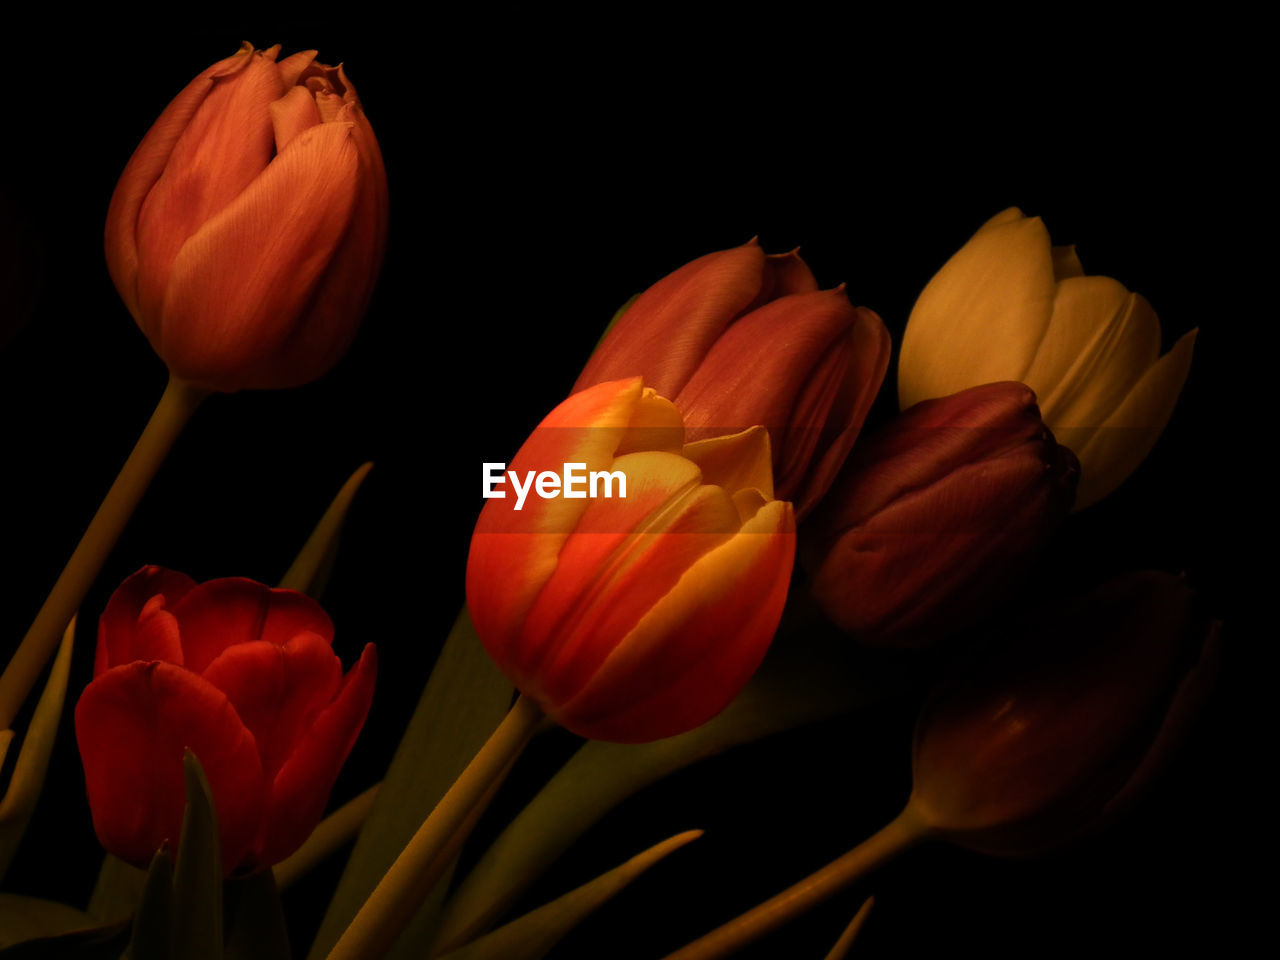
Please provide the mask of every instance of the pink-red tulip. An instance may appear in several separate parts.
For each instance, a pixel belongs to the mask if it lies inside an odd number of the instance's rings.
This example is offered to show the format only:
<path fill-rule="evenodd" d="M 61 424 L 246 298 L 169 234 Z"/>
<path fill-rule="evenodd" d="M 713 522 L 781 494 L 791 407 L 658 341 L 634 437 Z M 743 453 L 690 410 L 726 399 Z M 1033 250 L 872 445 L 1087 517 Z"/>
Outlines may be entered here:
<path fill-rule="evenodd" d="M 584 737 L 629 742 L 652 740 L 688 730 L 708 720 L 727 705 L 754 672 L 771 641 L 786 598 L 794 554 L 794 517 L 790 503 L 774 500 L 767 433 L 760 426 L 732 436 L 686 444 L 679 411 L 636 378 L 597 385 L 569 397 L 546 417 L 509 465 L 519 477 L 532 470 L 559 473 L 565 463 L 580 463 L 589 472 L 619 471 L 626 476 L 626 496 L 573 498 L 530 496 L 518 510 L 514 497 L 487 500 L 475 529 L 467 567 L 467 599 L 478 636 L 505 674 L 552 719 Z"/>
<path fill-rule="evenodd" d="M 891 347 L 888 334 L 876 313 L 851 304 L 843 289 L 819 290 L 812 273 L 796 253 L 768 257 L 755 242 L 698 258 L 650 287 L 630 305 L 596 350 L 575 385 L 575 391 L 605 381 L 638 375 L 660 395 L 673 399 L 694 439 L 735 433 L 754 425 L 765 425 L 771 435 L 777 496 L 795 502 L 798 516 L 804 517 L 821 499 L 851 449 L 886 372 Z"/>
<path fill-rule="evenodd" d="M 203 71 L 168 106 L 134 152 L 114 192 L 106 222 L 106 257 L 116 288 L 149 341 L 174 375 L 196 386 L 219 391 L 296 386 L 319 377 L 345 353 L 370 298 L 383 253 L 387 222 L 386 176 L 378 144 L 345 69 L 317 63 L 315 50 L 295 54 L 277 63 L 278 46 L 258 51 L 246 42 L 240 51 Z"/>
<path fill-rule="evenodd" d="M 1034 394 L 1023 384 L 1008 382 L 980 386 L 910 408 L 857 448 L 807 531 L 812 535 L 803 552 L 816 599 L 837 624 L 864 642 L 900 646 L 920 646 L 966 624 L 986 608 L 1070 510 L 1078 472 L 1073 454 L 1056 443 L 1039 416 Z"/>
<path fill-rule="evenodd" d="M 106 850 L 135 865 L 145 866 L 164 841 L 177 845 L 185 803 L 183 756 L 188 747 L 204 767 L 215 803 L 225 872 L 253 870 L 276 863 L 297 849 L 320 820 L 336 777 L 361 728 L 371 702 L 376 672 L 375 648 L 368 644 L 356 666 L 344 678 L 340 661 L 331 648 L 334 627 L 324 610 L 306 595 L 233 577 L 197 584 L 184 574 L 148 566 L 125 581 L 110 599 L 99 622 L 95 676 L 76 705 L 75 724 L 95 830 Z"/>
<path fill-rule="evenodd" d="M 915 737 L 913 806 L 928 823 L 969 848 L 1002 856 L 1038 853 L 1102 826 L 1134 798 L 1170 756 L 1209 689 L 1216 668 L 1216 631 L 1195 614 L 1192 593 L 1183 580 L 1166 574 L 1146 572 L 1126 575 L 1106 584 L 1046 620 L 999 657 L 940 691 L 923 711 Z"/>

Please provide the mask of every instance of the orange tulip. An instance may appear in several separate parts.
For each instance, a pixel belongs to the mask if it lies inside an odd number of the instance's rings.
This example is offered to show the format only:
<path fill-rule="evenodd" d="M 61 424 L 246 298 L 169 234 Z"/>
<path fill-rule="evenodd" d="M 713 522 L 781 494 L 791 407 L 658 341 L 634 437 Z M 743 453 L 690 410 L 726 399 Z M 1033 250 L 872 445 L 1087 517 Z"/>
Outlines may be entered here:
<path fill-rule="evenodd" d="M 577 497 L 532 495 L 521 503 L 513 496 L 488 500 L 477 523 L 467 564 L 467 597 L 477 634 L 505 674 L 552 719 L 584 737 L 625 742 L 647 741 L 683 732 L 711 719 L 739 692 L 761 661 L 781 617 L 794 557 L 794 514 L 790 503 L 774 500 L 768 434 L 759 426 L 735 435 L 687 444 L 679 411 L 636 378 L 602 383 L 574 395 L 550 412 L 509 465 L 516 477 L 532 477 L 531 471 L 561 472 L 565 464 L 581 464 L 585 473 L 617 472 L 625 476 L 625 495 Z"/>
<path fill-rule="evenodd" d="M 109 269 L 117 290 L 147 338 L 175 376 L 201 388 L 227 392 L 245 388 L 282 388 L 309 382 L 327 371 L 346 351 L 369 300 L 385 246 L 387 199 L 385 171 L 376 139 L 345 69 L 317 63 L 315 50 L 295 54 L 277 63 L 278 46 L 259 52 L 246 42 L 239 52 L 202 72 L 171 102 L 136 149 L 116 187 L 107 216 L 105 246 Z"/>

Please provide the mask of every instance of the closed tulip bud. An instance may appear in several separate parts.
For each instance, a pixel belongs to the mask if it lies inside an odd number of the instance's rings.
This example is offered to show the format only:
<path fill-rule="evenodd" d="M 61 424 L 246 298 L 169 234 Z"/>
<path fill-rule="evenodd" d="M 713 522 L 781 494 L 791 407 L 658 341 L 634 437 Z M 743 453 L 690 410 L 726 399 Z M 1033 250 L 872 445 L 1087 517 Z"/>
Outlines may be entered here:
<path fill-rule="evenodd" d="M 903 647 L 924 645 L 973 621 L 999 595 L 1070 509 L 1077 476 L 1075 457 L 1057 443 L 1040 418 L 1032 391 L 1020 383 L 994 383 L 915 405 L 858 446 L 812 522 L 801 555 L 812 577 L 812 593 L 835 623 L 863 642 Z"/>
<path fill-rule="evenodd" d="M 913 808 L 936 829 L 969 848 L 998 855 L 1020 855 L 1040 852 L 1092 830 L 1110 818 L 1120 801 L 1128 801 L 1166 758 L 1209 687 L 1216 663 L 1215 634 L 1193 612 L 1193 594 L 1182 579 L 1150 572 L 1126 575 L 1100 587 L 1051 619 L 985 670 L 957 680 L 927 704 L 915 731 Z"/>
<path fill-rule="evenodd" d="M 652 740 L 689 730 L 718 714 L 745 685 L 769 646 L 785 601 L 794 554 L 794 519 L 791 504 L 774 499 L 767 432 L 758 427 L 737 435 L 686 444 L 679 410 L 635 378 L 596 385 L 571 396 L 548 415 L 512 460 L 509 471 L 517 479 L 580 464 L 579 476 L 617 472 L 626 483 L 569 496 L 488 499 L 476 525 L 467 566 L 467 599 L 477 634 L 500 668 L 546 715 L 582 737 L 627 742 Z"/>
<path fill-rule="evenodd" d="M 842 289 L 820 291 L 811 272 L 796 253 L 767 257 L 754 241 L 743 246 L 703 256 L 682 267 L 641 294 L 606 335 L 576 383 L 575 391 L 608 380 L 638 375 L 661 396 L 672 398 L 693 438 L 702 439 L 734 433 L 759 423 L 769 430 L 778 497 L 793 501 L 801 518 L 821 499 L 854 443 L 887 369 L 891 342 L 880 318 L 872 311 L 852 305 Z"/>
<path fill-rule="evenodd" d="M 1161 357 L 1161 326 L 1149 303 L 1111 278 L 1085 275 L 1073 247 L 1052 247 L 1044 224 L 1013 207 L 992 218 L 934 276 L 916 302 L 904 336 L 899 367 L 899 397 L 902 408 L 988 381 L 1015 380 L 1028 384 L 1038 396 L 1044 420 L 1062 443 L 1077 453 L 1082 469 L 1076 509 L 1092 504 L 1118 487 L 1151 450 L 1171 415 L 1190 367 L 1196 331 L 1192 329 Z"/>
<path fill-rule="evenodd" d="M 300 52 L 276 63 L 279 46 L 260 51 L 245 43 L 239 52 L 201 72 L 168 106 L 134 152 L 114 192 L 106 222 L 106 257 L 115 286 L 141 329 L 174 375 L 201 388 L 229 392 L 245 388 L 282 388 L 309 382 L 328 370 L 346 351 L 370 297 L 383 254 L 387 223 L 386 178 L 379 147 L 345 69 L 317 63 L 315 51 Z"/>
<path fill-rule="evenodd" d="M 148 566 L 125 581 L 110 598 L 100 620 L 94 676 L 75 708 L 75 727 L 95 830 L 106 851 L 144 868 L 162 843 L 178 844 L 185 803 L 183 757 L 188 747 L 204 767 L 215 803 L 224 872 L 247 872 L 277 863 L 298 848 L 319 822 L 336 777 L 363 724 L 371 702 L 376 672 L 375 648 L 368 644 L 355 667 L 344 678 L 340 661 L 331 649 L 334 627 L 322 607 L 303 594 L 232 577 L 198 584 L 182 574 Z"/>

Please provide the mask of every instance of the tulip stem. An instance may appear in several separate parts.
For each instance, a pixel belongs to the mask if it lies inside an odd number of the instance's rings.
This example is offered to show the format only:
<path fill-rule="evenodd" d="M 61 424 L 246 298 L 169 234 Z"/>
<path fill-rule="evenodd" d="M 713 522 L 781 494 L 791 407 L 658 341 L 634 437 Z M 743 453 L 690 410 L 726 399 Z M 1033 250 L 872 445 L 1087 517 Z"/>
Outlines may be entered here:
<path fill-rule="evenodd" d="M 492 789 L 531 738 L 543 717 L 536 703 L 521 695 L 497 728 L 425 820 L 370 895 L 328 955 L 328 960 L 376 960 L 386 953 L 434 887 L 468 831 L 479 818 L 479 811 L 496 790 Z"/>
<path fill-rule="evenodd" d="M 668 956 L 664 960 L 714 960 L 731 954 L 756 939 L 778 928 L 929 836 L 933 829 L 909 804 L 894 820 L 850 851 L 787 889 Z"/>
<path fill-rule="evenodd" d="M 0 730 L 9 727 L 56 647 L 62 633 L 80 605 L 158 469 L 200 402 L 208 393 L 172 377 L 137 442 L 0 679 Z"/>

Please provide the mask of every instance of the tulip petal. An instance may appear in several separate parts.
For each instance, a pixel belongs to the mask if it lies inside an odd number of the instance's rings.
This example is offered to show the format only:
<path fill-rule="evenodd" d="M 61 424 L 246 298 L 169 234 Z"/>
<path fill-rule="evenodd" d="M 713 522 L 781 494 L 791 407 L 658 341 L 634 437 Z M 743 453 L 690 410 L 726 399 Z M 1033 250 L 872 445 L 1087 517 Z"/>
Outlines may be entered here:
<path fill-rule="evenodd" d="M 810 269 L 799 255 L 798 250 L 794 250 L 787 253 L 767 255 L 765 259 L 765 285 L 767 292 L 763 289 L 759 298 L 760 302 L 793 294 L 814 292 L 819 289 L 817 282 Z"/>
<path fill-rule="evenodd" d="M 229 646 L 262 641 L 282 647 L 299 634 L 312 633 L 332 644 L 333 626 L 327 614 L 317 602 L 304 594 L 288 590 L 270 588 L 251 580 L 240 578 L 223 578 L 200 584 L 184 596 L 171 610 L 179 622 L 186 665 L 189 670 L 200 674 Z"/>
<path fill-rule="evenodd" d="M 627 529 L 626 522 L 619 525 L 617 503 L 597 500 L 563 550 L 559 567 L 530 612 L 521 658 L 536 681 L 526 691 L 540 702 L 563 703 L 577 693 L 614 648 L 699 559 L 735 536 L 742 524 L 736 505 L 720 487 L 699 485 L 696 467 L 684 460 L 692 477 L 692 485 L 671 484 L 672 495 L 651 514 L 633 525 L 622 538 L 587 531 L 594 513 L 608 529 Z M 636 454 L 617 461 L 646 460 L 655 474 L 680 472 L 682 466 L 662 464 L 662 460 L 678 460 L 666 454 Z M 637 488 L 643 486 L 643 470 L 637 462 L 624 465 Z M 600 548 L 607 545 L 615 548 L 603 556 Z"/>
<path fill-rule="evenodd" d="M 295 137 L 255 181 L 187 240 L 174 260 L 162 311 L 163 354 L 173 372 L 194 384 L 217 383 L 224 390 L 230 387 L 284 386 L 270 362 L 271 354 L 287 339 L 349 225 L 358 179 L 358 151 L 347 124 L 320 124 Z"/>
<path fill-rule="evenodd" d="M 130 158 L 112 196 L 106 219 L 105 246 L 108 268 L 117 290 L 136 321 L 143 322 L 138 306 L 138 220 L 141 207 L 165 169 L 175 145 L 197 111 L 213 89 L 217 80 L 229 77 L 248 66 L 254 49 L 246 42 L 237 53 L 213 65 L 191 81 L 169 104 L 144 137 Z"/>
<path fill-rule="evenodd" d="M 1083 509 L 1105 496 L 1121 484 L 1137 467 L 1152 449 L 1171 416 L 1190 369 L 1197 330 L 1193 329 L 1177 341 L 1173 348 L 1150 367 L 1115 411 L 1078 452 L 1082 473 L 1075 509 Z"/>
<path fill-rule="evenodd" d="M 950 396 L 922 402 L 905 411 L 857 448 L 840 483 L 829 498 L 817 530 L 843 531 L 861 524 L 899 498 L 930 485 L 968 464 L 1011 452 L 1046 433 L 1032 391 L 1021 383 L 1005 382 L 974 387 Z"/>
<path fill-rule="evenodd" d="M 147 602 L 160 595 L 164 600 L 164 606 L 170 608 L 196 586 L 196 582 L 186 575 L 156 566 L 146 566 L 129 577 L 117 588 L 108 601 L 99 620 L 94 672 L 95 677 L 108 669 L 142 657 L 134 653 L 133 642 L 139 619 Z M 161 657 L 156 659 L 170 659 L 177 664 L 182 662 L 180 651 L 177 658 Z"/>
<path fill-rule="evenodd" d="M 891 338 L 879 315 L 867 308 L 856 308 L 857 318 L 851 332 L 850 361 L 842 382 L 840 391 L 827 417 L 815 456 L 810 462 L 806 473 L 794 495 L 798 519 L 805 518 L 826 494 L 857 440 L 886 375 L 892 348 Z"/>
<path fill-rule="evenodd" d="M 734 318 L 756 301 L 762 289 L 766 257 L 754 241 L 737 248 L 705 255 L 676 270 L 641 294 L 604 338 L 573 387 L 575 392 L 600 382 L 639 375 L 661 396 L 674 398 L 686 385 L 714 343 Z"/>
<path fill-rule="evenodd" d="M 588 500 L 559 497 L 547 501 L 531 495 L 520 512 L 515 510 L 515 491 L 505 490 L 505 498 L 487 500 L 477 522 L 468 559 L 466 592 L 478 636 L 501 663 L 500 652 L 517 639 L 530 605 L 557 566 L 559 551 L 587 508 Z M 596 385 L 570 397 L 543 419 L 508 466 L 522 479 L 528 470 L 562 470 L 565 463 L 584 463 L 587 472 L 612 470 L 615 452 L 642 397 L 643 388 L 639 377 Z"/>
<path fill-rule="evenodd" d="M 740 432 L 687 444 L 683 447 L 683 456 L 698 465 L 704 483 L 721 487 L 731 496 L 744 489 L 756 490 L 767 500 L 774 499 L 770 440 L 767 428 L 756 426 Z"/>
<path fill-rule="evenodd" d="M 359 174 L 350 222 L 302 317 L 291 335 L 277 350 L 278 355 L 269 366 L 292 371 L 288 379 L 296 383 L 308 382 L 329 369 L 343 356 L 369 303 L 384 256 L 388 219 L 388 195 L 385 168 L 375 135 L 359 104 L 349 102 L 340 117 L 353 123 L 352 136 L 358 151 Z"/>
<path fill-rule="evenodd" d="M 860 367 L 854 363 L 852 333 L 861 318 L 841 289 L 787 296 L 773 301 L 739 319 L 717 341 L 676 399 L 691 439 L 703 439 L 762 423 L 771 432 L 778 496 L 788 500 L 802 488 L 810 461 L 827 431 L 828 418 L 837 399 L 845 394 L 847 384 L 861 391 L 863 384 L 850 384 L 850 371 Z M 853 437 L 841 431 L 838 449 L 828 452 L 837 466 L 852 444 Z"/>
<path fill-rule="evenodd" d="M 344 680 L 340 691 L 331 704 L 319 714 L 311 728 L 302 737 L 293 753 L 276 775 L 271 787 L 260 843 L 259 862 L 265 864 L 277 863 L 301 846 L 321 818 L 335 780 L 363 725 L 372 701 L 377 671 L 376 650 L 370 643 L 365 647 L 360 659 Z"/>
<path fill-rule="evenodd" d="M 310 729 L 319 714 L 334 698 L 342 679 L 341 664 L 327 640 L 313 633 L 302 633 L 282 645 L 263 641 L 237 644 L 226 649 L 203 671 L 203 678 L 225 693 L 245 725 L 255 737 L 265 775 L 272 779 L 286 761 L 304 732 Z"/>
<path fill-rule="evenodd" d="M 291 55 L 276 64 L 280 74 L 283 86 L 287 89 L 295 86 L 300 78 L 311 66 L 318 54 L 317 50 L 305 50 Z"/>
<path fill-rule="evenodd" d="M 1116 281 L 1106 277 L 1092 276 L 1069 279 L 1059 284 L 1049 329 L 1024 380 L 1038 395 L 1044 420 L 1056 431 L 1072 428 L 1097 428 L 1109 416 L 1160 354 L 1160 324 L 1146 299 L 1132 294 Z"/>
<path fill-rule="evenodd" d="M 897 647 L 915 646 L 934 640 L 937 629 L 954 629 L 981 613 L 1065 515 L 1071 502 L 1070 489 L 1075 482 L 1073 457 L 1059 449 L 1060 458 L 1051 469 L 1045 466 L 1054 441 L 1021 443 L 1010 452 L 952 468 L 933 483 L 903 493 L 834 541 L 813 579 L 812 592 L 836 624 L 865 643 L 891 640 Z"/>
<path fill-rule="evenodd" d="M 1055 280 L 1059 282 L 1069 278 L 1085 276 L 1083 267 L 1076 252 L 1075 244 L 1065 246 L 1053 246 L 1051 250 Z"/>
<path fill-rule="evenodd" d="M 628 742 L 653 740 L 692 729 L 716 714 L 736 695 L 759 664 L 773 637 L 786 598 L 794 554 L 794 513 L 789 503 L 774 500 L 745 525 L 741 533 L 700 558 L 617 646 L 577 697 L 549 714 L 568 729 L 590 738 Z"/>
<path fill-rule="evenodd" d="M 107 670 L 87 686 L 75 709 L 75 725 L 95 831 L 106 850 L 138 866 L 146 865 L 162 843 L 178 844 L 185 802 L 183 755 L 189 747 L 200 760 L 211 784 L 220 829 L 224 869 L 231 871 L 252 847 L 259 826 L 265 785 L 255 741 L 224 694 L 192 672 L 170 664 L 135 662 Z"/>
<path fill-rule="evenodd" d="M 270 112 L 277 153 L 282 152 L 289 143 L 306 130 L 322 122 L 314 98 L 304 87 L 290 87 L 282 98 L 270 104 Z"/>
<path fill-rule="evenodd" d="M 265 170 L 272 159 L 274 142 L 269 106 L 284 94 L 277 66 L 262 52 L 251 53 L 236 71 L 216 77 L 211 89 L 174 144 L 163 172 L 139 208 L 137 225 L 138 270 L 138 302 L 141 316 L 160 316 L 167 296 L 169 273 L 184 245 L 214 216 L 224 210 Z M 163 342 L 168 333 L 162 321 L 160 331 L 148 331 L 153 343 Z M 235 287 L 234 281 L 227 285 L 227 292 Z"/>
<path fill-rule="evenodd" d="M 989 221 L 931 279 L 914 306 L 903 339 L 899 367 L 899 403 L 903 410 L 922 400 L 947 395 L 977 384 L 1024 378 L 1048 327 L 1056 285 L 1048 233 L 1039 218 L 1025 218 L 1013 207 Z"/>

